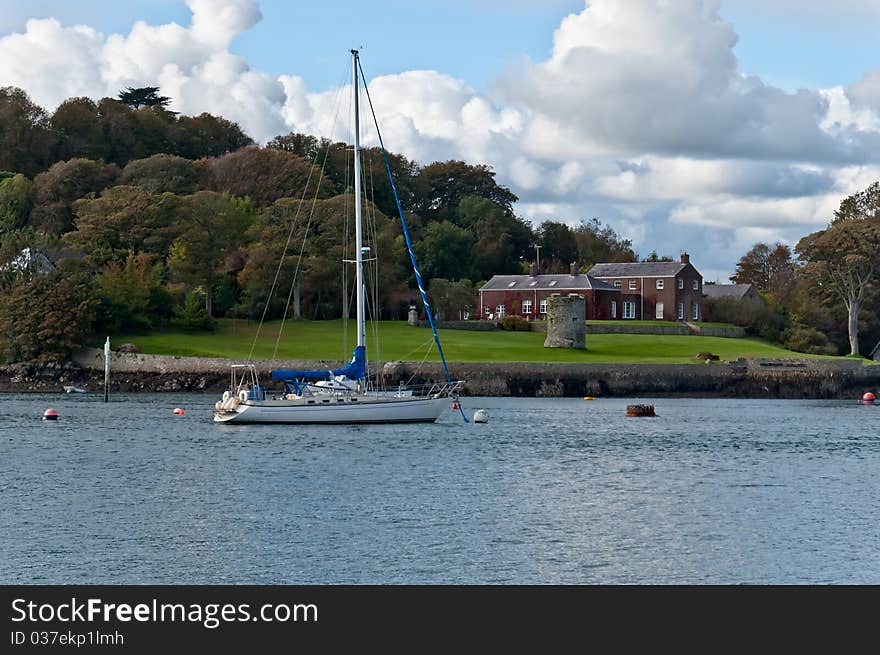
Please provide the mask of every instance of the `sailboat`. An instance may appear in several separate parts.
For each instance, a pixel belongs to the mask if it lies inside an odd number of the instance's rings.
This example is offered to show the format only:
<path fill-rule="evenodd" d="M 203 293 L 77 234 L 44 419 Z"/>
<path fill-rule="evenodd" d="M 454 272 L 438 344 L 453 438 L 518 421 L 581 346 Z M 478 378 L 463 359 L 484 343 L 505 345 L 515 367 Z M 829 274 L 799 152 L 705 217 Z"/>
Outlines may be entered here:
<path fill-rule="evenodd" d="M 363 79 L 367 100 L 369 95 L 357 50 L 351 50 L 354 120 L 354 144 L 355 268 L 357 343 L 350 361 L 342 368 L 327 370 L 272 370 L 269 377 L 283 386 L 280 391 L 270 392 L 261 384 L 256 366 L 252 363 L 232 365 L 229 387 L 215 404 L 214 421 L 220 423 L 322 423 L 345 424 L 372 423 L 434 422 L 450 404 L 465 416 L 457 399 L 463 382 L 451 378 L 433 319 L 432 311 L 417 264 L 384 144 L 373 112 L 374 121 L 416 279 L 432 330 L 434 341 L 444 369 L 446 381 L 415 390 L 402 387 L 391 391 L 374 391 L 367 383 L 365 292 L 363 263 L 365 251 L 362 233 L 360 129 L 358 93 L 359 75 Z"/>

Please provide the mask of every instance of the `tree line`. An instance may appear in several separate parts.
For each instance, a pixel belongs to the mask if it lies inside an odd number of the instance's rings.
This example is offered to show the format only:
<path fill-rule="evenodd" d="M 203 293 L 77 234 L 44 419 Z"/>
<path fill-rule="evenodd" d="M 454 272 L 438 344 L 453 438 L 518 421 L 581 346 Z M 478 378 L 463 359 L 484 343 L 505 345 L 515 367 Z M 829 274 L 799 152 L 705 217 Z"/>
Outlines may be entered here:
<path fill-rule="evenodd" d="M 261 148 L 234 123 L 206 113 L 192 118 L 169 111 L 157 87 L 123 90 L 117 98 L 70 98 L 50 114 L 36 104 L 20 88 L 0 88 L 0 284 L 9 302 L 0 307 L 0 357 L 6 360 L 59 359 L 97 335 L 156 329 L 171 324 L 194 329 L 209 329 L 215 317 L 278 318 L 286 312 L 309 318 L 337 318 L 346 311 L 351 285 L 344 260 L 350 258 L 352 171 L 350 146 L 302 134 L 280 135 Z M 538 249 L 543 272 L 565 272 L 572 261 L 585 269 L 598 261 L 634 261 L 632 244 L 595 218 L 573 226 L 550 220 L 535 228 L 513 210 L 518 197 L 498 181 L 490 167 L 452 160 L 421 165 L 393 152 L 388 156 L 422 270 L 437 308 L 451 317 L 473 307 L 476 288 L 492 275 L 526 272 Z M 409 304 L 417 299 L 395 202 L 380 150 L 367 148 L 362 154 L 367 195 L 365 214 L 379 292 L 372 310 L 379 318 L 404 318 Z"/>
<path fill-rule="evenodd" d="M 710 301 L 709 308 L 714 319 L 745 325 L 754 333 L 780 343 L 793 350 L 817 354 L 833 354 L 868 355 L 880 340 L 880 294 L 877 283 L 880 266 L 880 182 L 875 182 L 865 189 L 843 199 L 827 227 L 801 238 L 793 250 L 786 244 L 757 243 L 739 261 L 731 281 L 753 285 L 766 301 L 766 306 L 761 307 L 748 302 L 725 299 Z"/>

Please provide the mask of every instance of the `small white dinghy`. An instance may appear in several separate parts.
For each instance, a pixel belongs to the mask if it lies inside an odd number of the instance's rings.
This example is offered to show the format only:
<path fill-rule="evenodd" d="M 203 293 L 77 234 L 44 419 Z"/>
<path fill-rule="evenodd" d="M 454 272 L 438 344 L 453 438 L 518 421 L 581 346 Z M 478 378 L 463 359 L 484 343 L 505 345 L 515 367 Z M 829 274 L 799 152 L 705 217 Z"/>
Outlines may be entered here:
<path fill-rule="evenodd" d="M 84 394 L 88 392 L 84 389 L 76 386 L 69 385 L 65 385 L 67 386 L 63 386 L 63 390 L 68 394 L 73 393 Z"/>

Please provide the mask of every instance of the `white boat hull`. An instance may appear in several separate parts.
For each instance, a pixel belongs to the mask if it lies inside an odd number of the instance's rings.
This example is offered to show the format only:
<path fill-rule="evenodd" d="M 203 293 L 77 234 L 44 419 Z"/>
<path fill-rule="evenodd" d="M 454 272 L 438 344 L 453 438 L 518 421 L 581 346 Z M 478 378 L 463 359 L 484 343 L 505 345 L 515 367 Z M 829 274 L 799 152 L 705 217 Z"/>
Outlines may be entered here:
<path fill-rule="evenodd" d="M 311 423 L 340 424 L 379 423 L 435 422 L 452 401 L 449 396 L 392 398 L 361 395 L 347 397 L 335 396 L 328 398 L 285 400 L 246 401 L 239 404 L 235 410 L 218 411 L 214 412 L 214 421 L 220 423 Z"/>

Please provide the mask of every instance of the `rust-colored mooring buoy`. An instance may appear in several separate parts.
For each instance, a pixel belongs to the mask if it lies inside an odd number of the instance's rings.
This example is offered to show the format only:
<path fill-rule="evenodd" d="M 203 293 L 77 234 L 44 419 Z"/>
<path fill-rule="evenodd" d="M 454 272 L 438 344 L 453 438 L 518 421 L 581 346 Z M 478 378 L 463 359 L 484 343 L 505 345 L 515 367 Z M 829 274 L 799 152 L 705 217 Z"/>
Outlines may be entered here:
<path fill-rule="evenodd" d="M 626 415 L 629 417 L 652 417 L 656 416 L 654 406 L 652 405 L 638 404 L 640 405 L 627 405 Z"/>
<path fill-rule="evenodd" d="M 50 408 L 44 411 L 42 418 L 43 421 L 58 421 L 58 412 L 54 409 Z"/>

